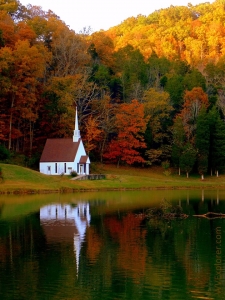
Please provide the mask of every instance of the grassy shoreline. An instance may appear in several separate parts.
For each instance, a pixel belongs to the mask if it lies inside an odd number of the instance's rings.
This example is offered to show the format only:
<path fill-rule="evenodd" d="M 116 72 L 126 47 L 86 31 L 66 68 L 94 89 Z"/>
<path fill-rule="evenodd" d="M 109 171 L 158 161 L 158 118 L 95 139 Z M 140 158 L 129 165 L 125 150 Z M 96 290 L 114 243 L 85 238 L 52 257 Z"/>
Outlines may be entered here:
<path fill-rule="evenodd" d="M 51 176 L 45 175 L 33 170 L 15 165 L 4 164 L 0 164 L 4 178 L 4 181 L 0 185 L 0 194 L 36 194 L 59 193 L 69 193 L 93 191 L 105 191 L 128 190 L 150 190 L 157 189 L 161 190 L 172 189 L 225 189 L 225 174 L 218 177 L 214 176 L 207 176 L 202 181 L 199 175 L 191 175 L 190 178 L 186 178 L 185 175 L 180 176 L 174 173 L 168 176 L 164 175 L 162 168 L 144 168 L 122 167 L 118 168 L 113 165 L 107 165 L 99 164 L 95 165 L 91 173 L 98 174 L 106 174 L 106 179 L 102 180 L 71 180 L 71 176 Z"/>

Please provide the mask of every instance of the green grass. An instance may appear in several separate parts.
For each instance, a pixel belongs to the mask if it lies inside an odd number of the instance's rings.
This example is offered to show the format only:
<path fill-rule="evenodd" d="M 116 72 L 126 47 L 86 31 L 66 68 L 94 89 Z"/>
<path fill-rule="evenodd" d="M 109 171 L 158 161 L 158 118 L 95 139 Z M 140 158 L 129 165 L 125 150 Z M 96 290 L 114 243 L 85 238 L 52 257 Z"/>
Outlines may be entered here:
<path fill-rule="evenodd" d="M 180 176 L 173 174 L 165 176 L 162 168 L 149 168 L 117 167 L 113 165 L 93 164 L 92 169 L 92 173 L 105 174 L 107 175 L 105 180 L 86 180 L 82 181 L 76 180 L 70 180 L 71 176 L 53 176 L 45 175 L 30 169 L 14 165 L 4 164 L 0 164 L 4 178 L 4 181 L 0 185 L 0 193 L 26 193 L 63 192 L 70 192 L 88 190 L 88 191 L 101 190 L 110 190 L 125 189 L 129 190 L 136 189 L 166 189 L 209 188 L 211 189 L 216 188 L 225 189 L 225 174 L 218 177 L 212 176 L 206 176 L 204 181 L 201 180 L 199 175 L 192 175 L 187 179 L 184 175 Z"/>

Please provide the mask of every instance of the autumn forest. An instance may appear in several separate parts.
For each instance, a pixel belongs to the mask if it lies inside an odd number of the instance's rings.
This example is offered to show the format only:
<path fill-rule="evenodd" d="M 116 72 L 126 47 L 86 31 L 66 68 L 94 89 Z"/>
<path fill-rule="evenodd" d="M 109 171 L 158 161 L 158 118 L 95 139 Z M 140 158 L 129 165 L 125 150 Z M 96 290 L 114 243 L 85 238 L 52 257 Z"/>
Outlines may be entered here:
<path fill-rule="evenodd" d="M 106 31 L 92 32 L 88 28 L 78 33 L 74 32 L 52 11 L 43 11 L 39 6 L 23 6 L 19 1 L 9 0 L 0 0 L 0 160 L 6 161 L 13 157 L 20 157 L 25 165 L 35 169 L 47 138 L 58 138 L 71 137 L 74 129 L 75 106 L 78 110 L 81 134 L 91 161 L 95 161 L 142 166 L 162 165 L 166 168 L 171 165 L 187 175 L 192 171 L 201 174 L 221 172 L 225 170 L 225 0 L 219 0 L 194 6 L 174 6 L 156 11 L 147 16 L 130 17 L 119 25 Z"/>

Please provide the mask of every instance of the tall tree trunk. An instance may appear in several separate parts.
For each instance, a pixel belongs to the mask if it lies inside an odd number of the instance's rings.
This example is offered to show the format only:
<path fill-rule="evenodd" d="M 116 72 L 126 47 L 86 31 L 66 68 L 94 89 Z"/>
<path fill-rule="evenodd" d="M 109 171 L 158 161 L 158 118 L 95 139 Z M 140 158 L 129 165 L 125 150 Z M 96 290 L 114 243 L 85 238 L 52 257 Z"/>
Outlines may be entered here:
<path fill-rule="evenodd" d="M 12 97 L 11 106 L 10 114 L 9 131 L 9 135 L 8 148 L 10 151 L 11 147 L 12 131 L 12 123 L 13 115 L 13 111 L 15 96 L 13 93 Z"/>
<path fill-rule="evenodd" d="M 103 161 L 103 154 L 105 149 L 106 139 L 107 141 L 107 137 L 105 134 L 105 137 L 103 139 L 100 151 L 100 158 L 101 164 Z"/>
<path fill-rule="evenodd" d="M 16 144 L 15 149 L 16 147 L 16 152 L 19 152 L 20 149 L 18 148 L 20 148 L 19 143 L 19 141 L 20 137 L 17 137 Z M 20 120 L 18 123 L 18 129 L 17 127 L 19 133 L 20 129 Z"/>
<path fill-rule="evenodd" d="M 117 164 L 117 168 L 119 168 L 120 163 L 120 159 L 119 157 Z"/>
<path fill-rule="evenodd" d="M 34 121 L 33 123 L 30 119 L 30 125 L 29 123 L 30 127 L 30 137 L 29 150 L 30 158 L 32 154 L 33 137 L 34 123 Z"/>

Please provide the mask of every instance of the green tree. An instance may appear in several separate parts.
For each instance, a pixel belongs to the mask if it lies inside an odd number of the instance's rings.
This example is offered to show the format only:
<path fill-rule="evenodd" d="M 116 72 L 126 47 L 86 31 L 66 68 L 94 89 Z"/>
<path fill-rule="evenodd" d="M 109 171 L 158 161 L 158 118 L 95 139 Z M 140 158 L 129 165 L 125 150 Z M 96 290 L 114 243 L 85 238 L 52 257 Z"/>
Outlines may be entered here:
<path fill-rule="evenodd" d="M 218 177 L 218 172 L 224 171 L 225 167 L 225 125 L 224 121 L 220 119 L 219 113 L 218 116 L 215 121 L 215 129 L 213 132 L 212 154 L 212 167 L 215 171 Z"/>
<path fill-rule="evenodd" d="M 213 156 L 214 148 L 213 146 L 214 140 L 215 131 L 216 123 L 217 118 L 221 116 L 219 116 L 218 108 L 215 106 L 213 106 L 212 109 L 210 109 L 208 113 L 208 117 L 210 133 L 210 138 L 209 153 L 209 157 L 208 161 L 209 169 L 211 173 L 211 177 L 213 173 L 214 170 L 215 172 L 215 161 Z"/>
<path fill-rule="evenodd" d="M 148 143 L 149 147 L 146 151 L 146 155 L 148 159 L 149 164 L 156 162 L 161 162 L 162 159 L 167 160 L 170 154 L 171 134 L 170 130 L 171 120 L 171 114 L 173 110 L 170 101 L 169 95 L 167 92 L 159 91 L 153 88 L 149 88 L 144 94 L 143 101 L 145 113 L 149 120 L 147 128 L 148 130 L 146 137 L 148 138 Z"/>
<path fill-rule="evenodd" d="M 91 81 L 95 82 L 99 87 L 101 91 L 101 97 L 102 99 L 105 95 L 110 89 L 112 81 L 111 82 L 112 76 L 110 69 L 104 65 L 100 64 L 95 64 L 92 69 Z"/>
<path fill-rule="evenodd" d="M 172 152 L 171 156 L 173 164 L 179 169 L 179 176 L 180 174 L 180 161 L 182 153 L 184 149 L 185 141 L 185 133 L 183 124 L 182 120 L 180 116 L 177 116 L 177 117 L 174 122 L 173 129 L 173 137 Z"/>
<path fill-rule="evenodd" d="M 115 66 L 114 71 L 116 75 L 120 77 L 122 87 L 123 95 L 123 102 L 129 102 L 133 99 L 139 100 L 143 97 L 143 92 L 147 84 L 148 78 L 147 79 L 146 64 L 144 58 L 140 51 L 135 49 L 132 46 L 128 45 L 127 46 L 117 51 L 114 56 L 115 58 Z"/>
<path fill-rule="evenodd" d="M 0 161 L 2 161 L 6 160 L 10 158 L 10 152 L 9 150 L 5 148 L 5 146 L 0 144 Z"/>
<path fill-rule="evenodd" d="M 159 58 L 154 51 L 147 62 L 148 82 L 149 86 L 158 89 L 156 88 L 160 88 L 162 81 L 161 81 L 164 76 L 169 72 L 171 64 L 169 60 L 167 58 L 163 57 Z"/>
<path fill-rule="evenodd" d="M 183 80 L 184 82 L 183 76 L 175 74 L 174 76 L 167 78 L 167 81 L 165 85 L 165 91 L 169 93 L 170 95 L 171 102 L 176 111 L 180 110 L 183 103 L 184 85 Z"/>
<path fill-rule="evenodd" d="M 204 178 L 204 173 L 206 173 L 208 168 L 209 147 L 210 143 L 210 135 L 209 124 L 208 115 L 205 107 L 203 106 L 199 113 L 198 117 L 197 118 L 197 122 L 196 133 L 195 142 L 198 154 L 197 160 L 198 164 L 198 170 L 203 180 Z"/>
<path fill-rule="evenodd" d="M 185 89 L 186 89 L 190 91 L 194 88 L 199 87 L 201 87 L 203 91 L 206 91 L 206 81 L 205 77 L 201 74 L 201 72 L 196 69 L 194 69 L 185 75 L 184 79 L 184 83 Z"/>
<path fill-rule="evenodd" d="M 184 149 L 181 155 L 180 160 L 180 165 L 181 171 L 185 171 L 186 173 L 187 179 L 189 176 L 189 174 L 192 170 L 196 160 L 196 151 L 189 141 L 184 147 Z"/>

